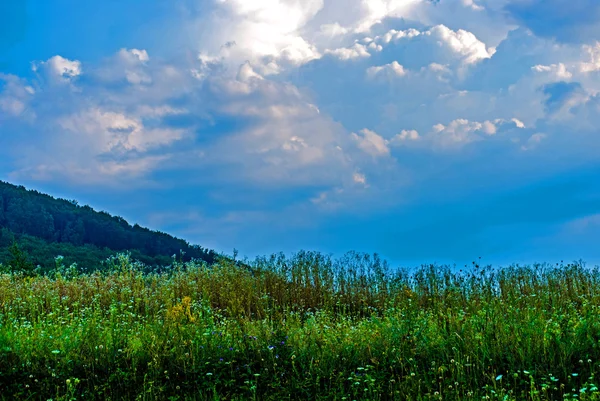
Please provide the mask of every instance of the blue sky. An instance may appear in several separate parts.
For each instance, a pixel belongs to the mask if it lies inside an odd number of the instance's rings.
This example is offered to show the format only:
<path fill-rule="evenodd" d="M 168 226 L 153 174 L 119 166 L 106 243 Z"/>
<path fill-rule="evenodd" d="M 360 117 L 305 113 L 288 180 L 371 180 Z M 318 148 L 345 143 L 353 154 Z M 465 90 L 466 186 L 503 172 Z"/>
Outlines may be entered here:
<path fill-rule="evenodd" d="M 595 0 L 439 0 L 157 0 L 53 1 L 0 2 L 0 178 L 83 203 L 216 250 L 250 257 L 309 249 L 339 255 L 349 250 L 380 254 L 396 266 L 438 262 L 462 265 L 480 256 L 488 263 L 500 264 L 583 260 L 600 265 L 600 4 Z"/>

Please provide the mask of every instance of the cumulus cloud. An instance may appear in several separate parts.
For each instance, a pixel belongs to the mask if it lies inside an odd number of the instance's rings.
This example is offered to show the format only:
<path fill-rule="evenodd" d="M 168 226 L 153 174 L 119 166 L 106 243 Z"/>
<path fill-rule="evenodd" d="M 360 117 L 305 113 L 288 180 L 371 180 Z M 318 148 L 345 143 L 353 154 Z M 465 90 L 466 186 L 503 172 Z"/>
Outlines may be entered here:
<path fill-rule="evenodd" d="M 384 156 L 389 154 L 388 141 L 387 141 L 375 132 L 368 129 L 362 129 L 359 134 L 353 133 L 352 136 L 357 142 L 360 149 L 369 154 L 376 157 L 380 156 Z"/>
<path fill-rule="evenodd" d="M 95 144 L 94 149 L 100 153 L 111 152 L 120 153 L 132 151 L 144 152 L 150 149 L 182 139 L 185 131 L 178 129 L 148 128 L 142 123 L 143 114 L 139 117 L 128 116 L 118 112 L 105 111 L 96 108 L 76 114 L 64 117 L 58 120 L 59 126 L 63 129 L 82 135 L 87 135 Z M 151 113 L 157 111 L 149 109 Z"/>
<path fill-rule="evenodd" d="M 230 118 L 252 118 L 253 122 L 229 136 L 216 139 L 207 150 L 206 162 L 216 165 L 238 166 L 240 176 L 247 180 L 274 185 L 303 185 L 323 183 L 336 184 L 352 165 L 341 147 L 351 143 L 345 135 L 344 129 L 329 118 L 321 114 L 318 108 L 304 98 L 297 88 L 288 84 L 280 84 L 263 79 L 255 79 L 247 83 L 222 78 L 211 82 L 210 92 L 228 98 L 226 103 L 216 106 L 215 111 Z"/>
<path fill-rule="evenodd" d="M 53 83 L 60 82 L 66 83 L 71 81 L 83 73 L 82 69 L 81 62 L 77 60 L 70 60 L 58 55 L 56 55 L 45 61 L 34 63 L 32 65 L 33 72 L 34 71 L 42 73 Z"/>
<path fill-rule="evenodd" d="M 396 145 L 400 145 L 405 142 L 408 141 L 415 141 L 420 139 L 420 135 L 419 134 L 416 130 L 402 130 L 400 133 L 395 135 L 390 142 L 391 144 Z"/>
<path fill-rule="evenodd" d="M 379 66 L 369 67 L 367 70 L 367 75 L 369 78 L 384 77 L 388 79 L 405 76 L 407 73 L 403 66 L 398 63 L 396 60 L 391 63 L 383 66 Z"/>
<path fill-rule="evenodd" d="M 300 31 L 323 7 L 323 0 L 312 0 L 301 2 L 286 0 L 263 0 L 251 2 L 240 0 L 227 0 L 215 2 L 216 11 L 208 17 L 201 17 L 204 35 L 210 44 L 202 49 L 207 54 L 211 56 L 222 55 L 232 68 L 246 60 L 257 62 L 266 58 L 273 60 L 278 63 L 297 65 L 321 56 L 316 47 L 303 38 Z M 234 45 L 223 48 L 228 43 Z"/>
<path fill-rule="evenodd" d="M 332 50 L 327 49 L 324 54 L 331 54 L 341 60 L 347 60 L 359 58 L 363 58 L 370 57 L 370 54 L 366 46 L 360 43 L 355 43 L 352 47 L 346 48 L 340 48 Z"/>
<path fill-rule="evenodd" d="M 494 135 L 496 132 L 496 127 L 491 121 L 485 121 L 482 123 L 469 121 L 465 119 L 457 119 L 452 121 L 446 126 L 442 124 L 437 124 L 433 127 L 432 138 L 437 146 L 445 148 L 459 147 L 475 141 L 478 141 L 484 138 L 484 135 Z"/>

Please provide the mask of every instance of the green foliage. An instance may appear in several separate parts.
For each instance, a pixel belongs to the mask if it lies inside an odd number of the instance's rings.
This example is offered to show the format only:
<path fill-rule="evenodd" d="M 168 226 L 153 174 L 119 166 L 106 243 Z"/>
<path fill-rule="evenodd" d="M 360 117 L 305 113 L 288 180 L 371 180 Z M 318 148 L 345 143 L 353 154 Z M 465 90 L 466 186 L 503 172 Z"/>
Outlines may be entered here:
<path fill-rule="evenodd" d="M 33 277 L 0 273 L 0 399 L 107 400 L 343 400 L 600 400 L 597 378 L 600 373 L 600 270 L 585 269 L 582 265 L 514 267 L 499 270 L 475 265 L 470 272 L 456 272 L 446 267 L 424 266 L 413 272 L 391 269 L 377 257 L 352 253 L 336 260 L 318 253 L 301 252 L 288 259 L 278 254 L 241 265 L 224 258 L 213 264 L 176 262 L 168 272 L 148 273 L 126 253 L 113 256 L 106 262 L 104 271 L 70 273 L 61 257 L 56 260 L 57 272 Z"/>
<path fill-rule="evenodd" d="M 59 199 L 0 181 L 0 263 L 6 264 L 11 256 L 8 248 L 15 239 L 27 250 L 34 265 L 39 265 L 46 270 L 52 269 L 56 255 L 62 255 L 71 263 L 76 261 L 85 269 L 100 269 L 100 262 L 116 252 L 131 251 L 133 257 L 146 265 L 157 268 L 171 263 L 171 255 L 184 253 L 186 262 L 197 259 L 213 263 L 218 256 L 215 252 L 173 237 L 168 234 L 143 228 L 136 224 L 132 226 L 120 217 L 111 215 L 105 212 L 97 212 L 88 206 L 79 206 L 78 202 Z"/>
<path fill-rule="evenodd" d="M 22 274 L 26 276 L 31 276 L 35 275 L 33 263 L 28 259 L 27 254 L 22 251 L 19 247 L 16 241 L 14 241 L 9 248 L 9 251 L 11 255 L 11 258 L 8 263 L 9 269 L 10 272 Z"/>

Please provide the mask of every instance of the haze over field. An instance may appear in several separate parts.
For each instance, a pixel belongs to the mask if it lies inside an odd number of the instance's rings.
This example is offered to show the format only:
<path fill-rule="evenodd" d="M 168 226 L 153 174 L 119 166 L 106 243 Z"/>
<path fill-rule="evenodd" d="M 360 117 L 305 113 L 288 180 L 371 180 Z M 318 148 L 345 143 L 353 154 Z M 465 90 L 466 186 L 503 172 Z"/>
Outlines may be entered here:
<path fill-rule="evenodd" d="M 488 263 L 583 260 L 600 265 L 600 2 L 594 0 L 202 0 L 42 1 L 0 2 L 0 179 L 80 202 L 218 251 L 239 250 L 241 257 L 309 249 L 340 254 L 347 250 L 377 252 L 395 264 L 432 262 L 465 264 L 481 255 Z"/>

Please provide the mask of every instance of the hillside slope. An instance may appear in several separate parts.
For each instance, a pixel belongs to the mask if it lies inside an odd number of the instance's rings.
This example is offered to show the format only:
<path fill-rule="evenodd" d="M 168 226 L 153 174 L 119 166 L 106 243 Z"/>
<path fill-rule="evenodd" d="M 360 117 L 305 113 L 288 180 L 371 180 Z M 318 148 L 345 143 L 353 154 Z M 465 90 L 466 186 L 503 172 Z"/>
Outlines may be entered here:
<path fill-rule="evenodd" d="M 0 263 L 7 263 L 10 257 L 9 246 L 15 239 L 27 253 L 34 264 L 49 267 L 53 266 L 55 256 L 60 255 L 64 256 L 66 264 L 76 262 L 86 270 L 98 267 L 101 260 L 117 252 L 130 251 L 133 257 L 150 266 L 159 266 L 169 264 L 172 260 L 172 255 L 180 256 L 180 251 L 185 252 L 183 260 L 188 261 L 193 258 L 212 263 L 218 256 L 215 252 L 159 231 L 153 231 L 136 224 L 132 226 L 123 217 L 113 216 L 106 212 L 98 212 L 88 206 L 81 206 L 75 201 L 60 199 L 23 187 L 0 181 Z"/>

